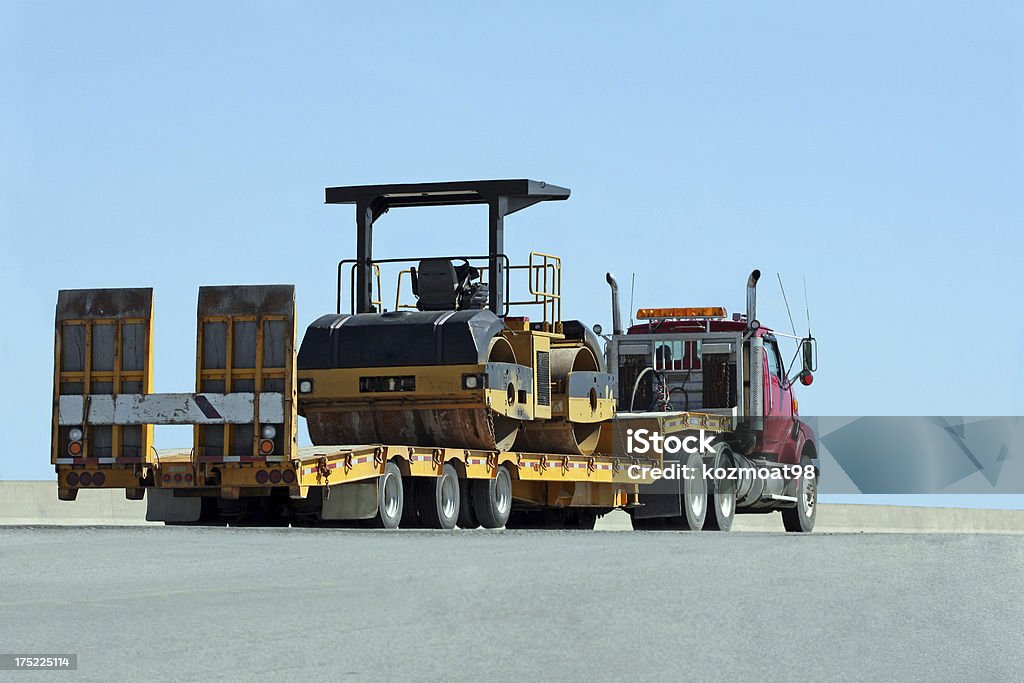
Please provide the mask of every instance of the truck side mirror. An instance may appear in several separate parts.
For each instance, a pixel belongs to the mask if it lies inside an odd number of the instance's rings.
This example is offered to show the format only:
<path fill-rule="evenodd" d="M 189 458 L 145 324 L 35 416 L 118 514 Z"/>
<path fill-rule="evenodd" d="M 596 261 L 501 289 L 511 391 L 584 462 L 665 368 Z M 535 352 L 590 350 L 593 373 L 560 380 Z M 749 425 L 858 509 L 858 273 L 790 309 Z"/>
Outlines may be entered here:
<path fill-rule="evenodd" d="M 800 382 L 806 386 L 810 385 L 813 381 L 813 372 L 817 370 L 816 341 L 813 337 L 808 337 L 801 340 L 802 364 L 802 369 L 799 375 Z"/>

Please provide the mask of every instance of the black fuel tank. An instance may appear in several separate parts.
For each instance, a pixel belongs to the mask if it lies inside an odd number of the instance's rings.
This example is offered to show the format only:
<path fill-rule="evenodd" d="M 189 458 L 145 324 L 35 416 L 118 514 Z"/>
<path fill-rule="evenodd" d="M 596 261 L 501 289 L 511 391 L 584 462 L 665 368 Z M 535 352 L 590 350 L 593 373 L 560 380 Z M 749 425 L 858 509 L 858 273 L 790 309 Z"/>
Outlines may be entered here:
<path fill-rule="evenodd" d="M 309 325 L 302 340 L 297 359 L 298 370 L 317 369 L 471 364 L 485 363 L 490 342 L 504 327 L 503 322 L 489 310 L 439 311 L 441 312 L 403 310 L 384 313 L 325 315 Z"/>

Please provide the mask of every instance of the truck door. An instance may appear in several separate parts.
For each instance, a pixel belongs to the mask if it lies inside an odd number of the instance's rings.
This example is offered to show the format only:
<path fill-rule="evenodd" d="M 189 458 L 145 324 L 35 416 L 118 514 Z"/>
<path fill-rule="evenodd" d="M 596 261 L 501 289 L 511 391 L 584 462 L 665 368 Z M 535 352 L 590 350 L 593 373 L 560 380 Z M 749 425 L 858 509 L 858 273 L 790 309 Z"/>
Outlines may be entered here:
<path fill-rule="evenodd" d="M 783 368 L 776 339 L 766 336 L 764 342 L 766 361 L 764 388 L 764 409 L 765 413 L 764 444 L 768 452 L 781 453 L 785 445 L 792 422 L 792 403 L 788 391 L 784 389 Z"/>

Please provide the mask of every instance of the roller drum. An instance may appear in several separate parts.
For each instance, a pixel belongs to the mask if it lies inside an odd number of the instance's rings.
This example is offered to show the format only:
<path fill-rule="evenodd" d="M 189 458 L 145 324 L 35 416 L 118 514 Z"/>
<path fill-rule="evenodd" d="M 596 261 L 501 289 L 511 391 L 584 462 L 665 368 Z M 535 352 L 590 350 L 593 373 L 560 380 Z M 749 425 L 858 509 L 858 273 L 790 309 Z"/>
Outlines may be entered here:
<path fill-rule="evenodd" d="M 550 453 L 591 455 L 596 450 L 600 434 L 600 423 L 579 423 L 571 422 L 564 416 L 548 420 L 525 423 L 514 448 L 519 451 Z M 569 373 L 580 371 L 595 372 L 599 370 L 599 365 L 592 351 L 585 347 L 572 347 L 570 348 L 552 348 L 550 354 L 550 373 L 552 386 L 567 389 Z M 552 391 L 552 400 L 568 401 L 564 393 L 559 397 Z"/>

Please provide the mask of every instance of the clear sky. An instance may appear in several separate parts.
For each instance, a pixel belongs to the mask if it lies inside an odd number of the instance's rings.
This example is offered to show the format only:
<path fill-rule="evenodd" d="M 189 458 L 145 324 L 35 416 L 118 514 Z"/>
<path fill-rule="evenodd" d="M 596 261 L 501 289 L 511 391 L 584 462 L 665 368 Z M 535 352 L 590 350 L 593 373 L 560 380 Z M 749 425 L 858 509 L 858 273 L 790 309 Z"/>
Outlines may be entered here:
<path fill-rule="evenodd" d="M 535 248 L 564 256 L 565 315 L 610 326 L 606 269 L 626 284 L 636 272 L 635 305 L 742 305 L 744 278 L 754 266 L 765 272 L 760 319 L 789 331 L 774 273 L 782 272 L 799 329 L 804 327 L 801 278 L 807 276 L 814 333 L 820 339 L 820 371 L 812 388 L 801 392 L 801 412 L 825 415 L 1020 415 L 1024 409 L 1019 278 L 1024 229 L 1024 5 L 1018 2 L 642 3 L 547 2 L 203 3 L 7 2 L 0 4 L 0 289 L 4 295 L 0 348 L 0 412 L 5 418 L 0 478 L 47 478 L 54 306 L 58 288 L 153 286 L 156 291 L 156 391 L 193 389 L 196 292 L 200 284 L 295 283 L 301 327 L 334 306 L 335 263 L 354 251 L 353 209 L 322 204 L 325 185 L 528 176 L 573 188 L 571 201 L 538 206 L 507 219 L 505 246 L 515 261 Z M 393 212 L 377 223 L 377 256 L 433 255 L 484 251 L 483 208 Z M 160 428 L 158 446 L 188 444 L 189 429 Z"/>

